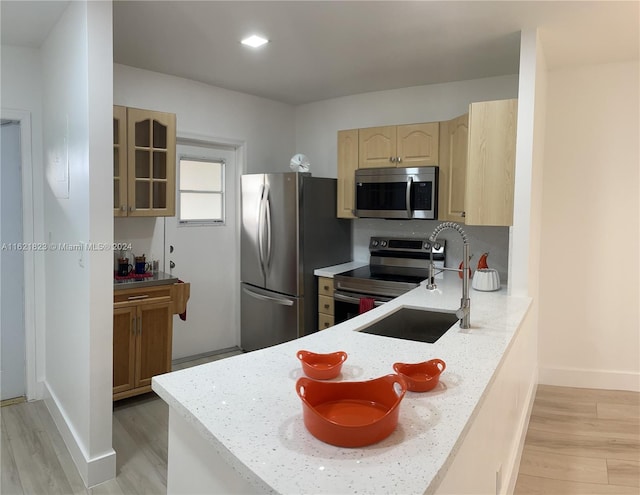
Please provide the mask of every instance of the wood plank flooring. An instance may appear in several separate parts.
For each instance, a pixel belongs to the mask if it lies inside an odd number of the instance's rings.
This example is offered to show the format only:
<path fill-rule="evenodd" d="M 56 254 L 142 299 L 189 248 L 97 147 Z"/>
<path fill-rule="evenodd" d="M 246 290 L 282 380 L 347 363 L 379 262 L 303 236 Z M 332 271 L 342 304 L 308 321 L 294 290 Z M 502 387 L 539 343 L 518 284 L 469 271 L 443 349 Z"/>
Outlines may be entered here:
<path fill-rule="evenodd" d="M 639 495 L 640 491 L 640 394 L 633 392 L 571 388 L 540 385 L 537 390 L 527 433 L 515 491 L 515 495 L 548 494 L 552 495 L 625 494 Z"/>
<path fill-rule="evenodd" d="M 640 494 L 640 395 L 635 393 L 545 386 L 541 385 L 537 391 L 514 495 L 583 495 Z M 166 474 L 168 406 L 153 393 L 115 402 L 113 416 L 113 446 L 117 453 L 117 475 L 115 479 L 91 489 L 86 489 L 64 444 L 42 400 L 12 405 L 0 409 L 2 427 L 0 491 L 3 495 L 84 495 L 153 495 L 166 493 Z M 200 359 L 191 364 L 198 364 L 217 358 L 226 357 L 232 353 Z M 187 367 L 191 363 L 182 363 L 175 368 Z"/>
<path fill-rule="evenodd" d="M 116 452 L 116 478 L 90 489 L 86 488 L 64 443 L 43 401 L 25 402 L 0 408 L 1 430 L 1 453 L 0 494 L 8 495 L 153 495 L 166 493 L 168 414 L 168 405 L 152 392 L 113 403 L 113 447 Z M 174 366 L 174 370 L 196 365 L 238 354 L 239 350 L 208 356 Z"/>

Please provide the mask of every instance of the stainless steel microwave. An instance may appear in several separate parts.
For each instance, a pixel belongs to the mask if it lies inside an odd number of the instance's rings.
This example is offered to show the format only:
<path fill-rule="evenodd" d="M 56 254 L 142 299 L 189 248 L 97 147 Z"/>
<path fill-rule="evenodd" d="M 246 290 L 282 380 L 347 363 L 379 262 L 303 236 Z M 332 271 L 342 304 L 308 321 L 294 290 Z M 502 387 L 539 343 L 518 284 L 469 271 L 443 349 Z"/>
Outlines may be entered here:
<path fill-rule="evenodd" d="M 355 216 L 365 218 L 412 219 L 437 219 L 438 191 L 438 167 L 430 166 L 429 167 L 357 169 L 355 173 Z"/>

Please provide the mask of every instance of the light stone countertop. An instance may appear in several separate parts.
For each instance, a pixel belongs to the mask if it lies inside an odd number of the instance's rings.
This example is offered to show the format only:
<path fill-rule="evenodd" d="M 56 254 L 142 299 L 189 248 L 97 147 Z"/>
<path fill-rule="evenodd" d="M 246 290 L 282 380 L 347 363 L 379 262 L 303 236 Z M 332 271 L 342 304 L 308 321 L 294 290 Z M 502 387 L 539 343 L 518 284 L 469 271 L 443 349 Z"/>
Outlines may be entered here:
<path fill-rule="evenodd" d="M 162 272 L 154 272 L 152 277 L 129 278 L 120 280 L 114 279 L 114 290 L 134 289 L 154 286 L 178 283 L 178 279 L 176 276 Z"/>
<path fill-rule="evenodd" d="M 362 261 L 353 261 L 345 263 L 324 268 L 314 269 L 314 275 L 320 277 L 333 278 L 335 275 L 359 268 L 363 266 L 366 266 L 370 263 Z"/>
<path fill-rule="evenodd" d="M 153 378 L 152 388 L 185 420 L 192 425 L 237 472 L 259 490 L 285 494 L 433 493 L 442 479 L 476 413 L 500 363 L 530 305 L 530 298 L 507 297 L 506 288 L 493 292 L 471 291 L 471 329 L 462 331 L 457 324 L 433 344 L 376 336 L 355 331 L 403 307 L 453 311 L 460 305 L 461 283 L 456 272 L 446 273 L 437 290 L 429 292 L 423 285 L 387 303 L 353 319 L 294 341 Z M 398 427 L 388 438 L 376 444 L 361 448 L 340 448 L 323 443 L 309 434 L 303 423 L 301 402 L 295 391 L 296 380 L 303 375 L 296 354 L 300 348 L 322 353 L 341 350 L 349 353 L 341 374 L 336 380 L 368 380 L 393 372 L 393 362 L 419 362 L 434 358 L 443 359 L 447 365 L 435 390 L 425 393 L 407 392 L 400 406 Z"/>

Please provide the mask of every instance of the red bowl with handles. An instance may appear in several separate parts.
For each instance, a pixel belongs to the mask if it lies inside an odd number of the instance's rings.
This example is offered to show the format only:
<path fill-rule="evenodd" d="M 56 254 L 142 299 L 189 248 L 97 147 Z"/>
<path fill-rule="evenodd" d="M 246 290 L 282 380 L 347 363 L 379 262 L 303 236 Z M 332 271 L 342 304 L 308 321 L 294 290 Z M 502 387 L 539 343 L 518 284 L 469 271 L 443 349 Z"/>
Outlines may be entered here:
<path fill-rule="evenodd" d="M 321 382 L 302 377 L 296 382 L 296 390 L 302 402 L 304 424 L 308 431 L 316 438 L 326 443 L 341 447 L 360 447 L 376 443 L 388 437 L 397 427 L 400 404 L 406 392 L 406 383 L 400 375 L 390 374 L 372 380 L 355 382 Z"/>
<path fill-rule="evenodd" d="M 337 377 L 340 373 L 342 365 L 347 358 L 347 354 L 342 351 L 324 354 L 315 353 L 305 350 L 299 350 L 297 356 L 301 362 L 304 373 L 311 378 L 319 380 L 327 380 Z"/>
<path fill-rule="evenodd" d="M 440 359 L 431 359 L 431 360 L 419 363 L 394 363 L 393 369 L 406 380 L 408 390 L 416 392 L 425 392 L 434 389 L 439 381 L 440 374 L 445 370 L 446 366 L 445 362 Z"/>

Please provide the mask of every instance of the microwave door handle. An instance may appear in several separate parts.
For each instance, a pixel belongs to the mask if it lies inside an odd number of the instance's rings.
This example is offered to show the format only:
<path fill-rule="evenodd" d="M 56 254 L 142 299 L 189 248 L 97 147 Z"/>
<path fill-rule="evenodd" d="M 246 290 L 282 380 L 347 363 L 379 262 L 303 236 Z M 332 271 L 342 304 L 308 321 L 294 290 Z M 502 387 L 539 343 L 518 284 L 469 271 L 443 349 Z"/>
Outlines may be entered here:
<path fill-rule="evenodd" d="M 411 191 L 412 187 L 413 179 L 410 175 L 407 179 L 406 194 L 406 206 L 407 216 L 408 218 L 412 218 L 411 197 Z"/>

